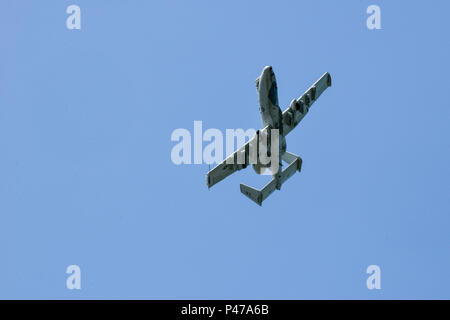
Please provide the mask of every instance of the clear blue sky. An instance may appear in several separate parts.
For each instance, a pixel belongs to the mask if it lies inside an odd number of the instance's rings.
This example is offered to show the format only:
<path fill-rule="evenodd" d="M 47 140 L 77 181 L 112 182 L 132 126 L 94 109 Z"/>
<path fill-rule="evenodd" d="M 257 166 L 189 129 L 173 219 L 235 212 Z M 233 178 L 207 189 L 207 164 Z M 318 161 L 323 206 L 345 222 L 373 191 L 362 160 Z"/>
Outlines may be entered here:
<path fill-rule="evenodd" d="M 449 1 L 190 1 L 29 1 L 5 0 L 0 5 L 0 298 L 189 298 L 336 299 L 450 298 L 450 184 L 449 21 Z M 283 109 L 327 70 L 332 76 L 334 85 L 323 94 L 299 126 L 287 138 L 287 150 L 303 157 L 303 169 L 259 207 L 239 193 L 239 182 L 261 187 L 269 178 L 254 175 L 252 168 L 235 174 L 208 191 L 205 181 L 207 165 L 174 165 L 170 158 L 172 131 L 177 128 L 193 129 L 193 120 L 202 120 L 204 128 L 258 128 L 261 123 L 254 81 L 265 65 L 272 65 L 277 76 L 280 102 Z M 82 267 L 82 290 L 66 290 L 66 267 L 74 263 Z M 369 31 L 366 26 L 366 8 L 373 3 L 381 7 L 382 30 Z M 381 291 L 366 289 L 366 267 L 372 264 L 381 266 Z M 66 29 L 66 8 L 73 3 L 81 6 L 81 30 Z"/>

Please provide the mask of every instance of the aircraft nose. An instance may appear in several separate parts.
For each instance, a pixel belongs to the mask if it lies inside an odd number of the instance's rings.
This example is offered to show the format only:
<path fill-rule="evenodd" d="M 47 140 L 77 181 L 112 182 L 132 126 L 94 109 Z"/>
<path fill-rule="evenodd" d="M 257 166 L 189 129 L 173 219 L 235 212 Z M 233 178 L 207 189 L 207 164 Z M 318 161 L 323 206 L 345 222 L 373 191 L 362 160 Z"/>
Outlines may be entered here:
<path fill-rule="evenodd" d="M 266 77 L 271 77 L 269 76 L 273 75 L 273 73 L 272 66 L 267 66 L 265 67 L 264 68 L 262 74 Z"/>

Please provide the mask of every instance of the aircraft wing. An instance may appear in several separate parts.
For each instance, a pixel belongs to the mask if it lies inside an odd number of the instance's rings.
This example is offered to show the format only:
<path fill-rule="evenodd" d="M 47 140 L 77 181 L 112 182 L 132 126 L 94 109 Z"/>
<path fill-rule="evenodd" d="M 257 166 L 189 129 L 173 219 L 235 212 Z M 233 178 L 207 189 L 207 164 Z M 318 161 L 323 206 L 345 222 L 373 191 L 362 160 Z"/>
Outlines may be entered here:
<path fill-rule="evenodd" d="M 256 136 L 255 136 L 240 148 L 207 173 L 207 184 L 208 188 L 212 187 L 212 186 L 221 181 L 233 173 L 242 169 L 246 168 L 249 163 L 249 151 L 250 143 L 252 143 L 256 140 Z"/>
<path fill-rule="evenodd" d="M 297 124 L 301 121 L 308 111 L 311 106 L 327 88 L 331 86 L 331 75 L 327 72 L 320 77 L 304 94 L 297 99 L 292 100 L 290 106 L 284 111 L 282 115 L 283 123 L 283 134 L 286 135 L 295 128 Z"/>
<path fill-rule="evenodd" d="M 256 159 L 258 150 L 257 145 L 258 141 L 258 136 L 267 136 L 269 128 L 269 126 L 267 126 L 260 130 L 246 143 L 236 151 L 207 173 L 207 184 L 208 188 L 212 187 L 212 186 L 221 181 L 233 173 L 240 170 L 246 168 L 250 164 L 254 164 Z"/>

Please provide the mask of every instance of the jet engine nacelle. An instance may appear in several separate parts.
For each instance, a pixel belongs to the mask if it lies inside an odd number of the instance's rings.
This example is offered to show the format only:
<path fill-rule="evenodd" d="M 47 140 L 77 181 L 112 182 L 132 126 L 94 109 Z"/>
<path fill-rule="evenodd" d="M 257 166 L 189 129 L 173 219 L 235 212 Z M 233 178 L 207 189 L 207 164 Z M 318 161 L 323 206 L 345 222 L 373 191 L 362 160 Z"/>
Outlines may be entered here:
<path fill-rule="evenodd" d="M 273 149 L 270 145 L 270 142 L 269 145 L 269 149 L 266 144 L 261 142 L 259 145 L 259 150 L 257 158 L 257 163 L 252 165 L 254 170 L 257 174 L 262 174 L 268 169 L 270 170 L 272 174 L 276 174 L 278 172 L 273 172 L 272 167 L 272 160 L 274 160 L 272 156 Z M 275 161 L 280 161 L 280 157 L 286 152 L 286 141 L 285 137 L 281 137 L 281 148 L 279 148 L 278 153 L 279 151 L 278 159 Z M 266 159 L 266 160 L 270 159 L 270 161 L 261 161 L 260 156 L 261 155 L 263 155 Z M 259 134 L 258 131 L 257 134 Z"/>

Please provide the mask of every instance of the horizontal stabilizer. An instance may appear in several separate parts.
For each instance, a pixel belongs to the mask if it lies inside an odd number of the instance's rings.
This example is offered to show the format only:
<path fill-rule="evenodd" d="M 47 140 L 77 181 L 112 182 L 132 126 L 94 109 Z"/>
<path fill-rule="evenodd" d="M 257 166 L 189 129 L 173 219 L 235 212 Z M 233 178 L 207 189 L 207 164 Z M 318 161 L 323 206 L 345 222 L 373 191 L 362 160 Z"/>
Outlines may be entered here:
<path fill-rule="evenodd" d="M 242 184 L 240 184 L 240 188 L 241 192 L 256 203 L 261 206 L 263 201 L 277 188 L 277 179 L 272 179 L 263 189 L 259 190 L 255 188 Z M 301 170 L 302 160 L 300 157 L 288 152 L 285 152 L 282 157 L 284 161 L 289 163 L 288 167 L 284 170 L 282 172 L 280 180 L 280 186 L 296 172 Z"/>
<path fill-rule="evenodd" d="M 283 170 L 281 178 L 281 184 L 282 184 L 288 179 L 297 171 L 301 171 L 302 161 L 302 159 L 294 154 L 287 152 L 285 152 L 282 157 L 283 160 L 289 163 L 288 167 L 284 170 Z"/>
<path fill-rule="evenodd" d="M 297 167 L 297 163 L 295 162 L 293 163 L 292 163 L 284 170 L 283 171 L 281 177 L 281 184 L 282 184 L 288 179 L 298 170 Z"/>
<path fill-rule="evenodd" d="M 240 188 L 241 192 L 242 193 L 259 205 L 261 206 L 262 202 L 262 193 L 261 191 L 249 186 L 242 184 L 240 184 Z"/>
<path fill-rule="evenodd" d="M 261 206 L 263 201 L 276 189 L 276 180 L 272 179 L 264 188 L 260 190 L 254 188 L 243 184 L 240 185 L 241 192 L 252 200 L 256 203 Z"/>

